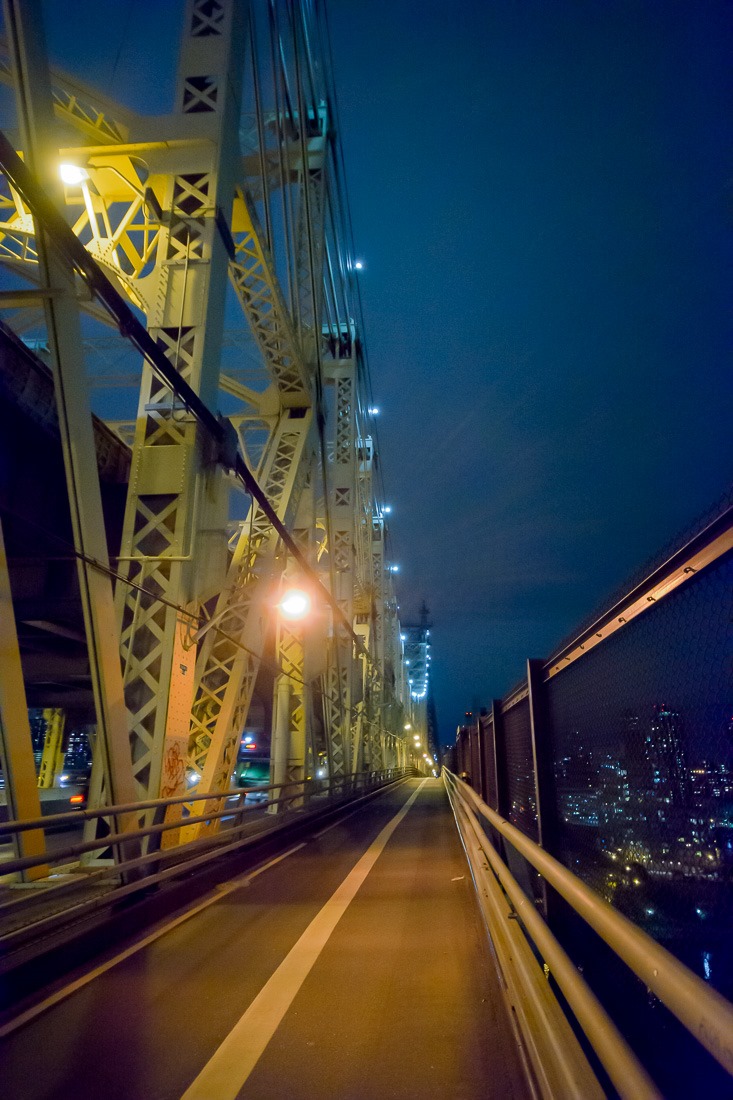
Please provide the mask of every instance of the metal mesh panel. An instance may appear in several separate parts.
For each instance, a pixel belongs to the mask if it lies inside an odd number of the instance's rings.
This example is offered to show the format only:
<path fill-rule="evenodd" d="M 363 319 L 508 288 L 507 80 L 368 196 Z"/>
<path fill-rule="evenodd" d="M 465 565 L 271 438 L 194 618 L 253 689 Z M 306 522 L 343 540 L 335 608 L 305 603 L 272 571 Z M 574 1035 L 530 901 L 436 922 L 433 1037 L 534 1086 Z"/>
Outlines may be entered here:
<path fill-rule="evenodd" d="M 727 942 L 733 917 L 733 715 L 730 686 L 731 594 L 733 558 L 730 554 L 711 565 L 547 683 L 560 832 L 559 857 L 613 903 L 729 997 L 733 994 L 733 954 Z"/>
<path fill-rule="evenodd" d="M 489 806 L 495 810 L 499 810 L 497 777 L 495 763 L 493 719 L 489 716 L 483 714 L 479 719 L 480 736 L 483 748 L 483 775 L 482 796 Z"/>
<path fill-rule="evenodd" d="M 529 702 L 526 698 L 502 713 L 506 785 L 507 815 L 509 820 L 533 840 L 538 841 L 535 783 L 531 737 Z"/>
<path fill-rule="evenodd" d="M 464 726 L 459 728 L 457 735 L 457 763 L 458 771 L 461 776 L 465 776 L 469 771 L 470 765 L 468 728 Z"/>
<path fill-rule="evenodd" d="M 469 776 L 471 784 L 475 790 L 481 793 L 482 774 L 481 773 L 481 751 L 479 743 L 479 731 L 477 723 L 472 723 L 469 729 L 469 737 L 470 751 L 469 758 L 470 764 L 469 769 Z"/>
<path fill-rule="evenodd" d="M 604 598 L 603 602 L 592 610 L 555 648 L 555 652 L 559 652 L 584 630 L 588 628 L 603 614 L 618 601 L 624 598 L 636 585 L 641 583 L 711 524 L 725 515 L 727 511 L 733 504 L 733 486 L 720 497 L 720 498 L 660 549 L 637 568 L 632 575 L 628 576 L 620 586 Z"/>

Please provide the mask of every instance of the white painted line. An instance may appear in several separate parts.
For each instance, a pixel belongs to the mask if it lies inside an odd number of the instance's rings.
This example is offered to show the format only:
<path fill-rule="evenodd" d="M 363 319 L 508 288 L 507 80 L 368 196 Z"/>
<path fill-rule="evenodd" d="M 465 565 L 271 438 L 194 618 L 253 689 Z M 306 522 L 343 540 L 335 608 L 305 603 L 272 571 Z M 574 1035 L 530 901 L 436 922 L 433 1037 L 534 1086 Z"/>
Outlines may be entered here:
<path fill-rule="evenodd" d="M 182 1100 L 235 1100 L 271 1039 L 341 918 L 366 878 L 397 827 L 403 819 L 425 784 L 424 779 L 400 810 L 382 830 L 308 927 L 195 1080 L 183 1095 Z"/>
<path fill-rule="evenodd" d="M 246 885 L 257 876 L 306 846 L 304 842 L 298 844 L 264 864 L 224 885 L 215 888 L 215 892 L 202 902 L 192 907 L 94 969 L 88 972 L 0 1027 L 0 1039 L 9 1035 L 44 1012 L 58 1004 L 103 974 L 196 915 L 236 890 Z"/>

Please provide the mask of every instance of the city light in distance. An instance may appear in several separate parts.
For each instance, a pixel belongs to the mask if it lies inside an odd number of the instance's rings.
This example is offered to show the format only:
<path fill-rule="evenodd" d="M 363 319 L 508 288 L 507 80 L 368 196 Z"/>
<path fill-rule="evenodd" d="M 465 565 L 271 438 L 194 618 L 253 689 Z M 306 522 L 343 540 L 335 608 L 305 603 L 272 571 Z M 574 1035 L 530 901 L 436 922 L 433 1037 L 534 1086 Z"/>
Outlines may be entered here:
<path fill-rule="evenodd" d="M 278 605 L 280 612 L 284 618 L 294 621 L 304 618 L 310 610 L 311 606 L 311 601 L 309 595 L 301 589 L 289 589 L 282 597 Z"/>

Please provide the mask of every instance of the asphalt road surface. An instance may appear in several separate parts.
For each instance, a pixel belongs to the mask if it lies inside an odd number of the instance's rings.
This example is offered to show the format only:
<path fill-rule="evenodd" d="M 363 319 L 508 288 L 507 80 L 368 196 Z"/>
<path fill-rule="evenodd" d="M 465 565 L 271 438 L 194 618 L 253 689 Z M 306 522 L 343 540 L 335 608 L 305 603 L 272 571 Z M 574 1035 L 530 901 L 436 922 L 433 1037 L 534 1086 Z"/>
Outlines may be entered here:
<path fill-rule="evenodd" d="M 0 1094 L 4 1100 L 257 1100 L 479 1099 L 523 1100 L 527 1096 L 516 1048 L 479 916 L 469 872 L 441 781 L 414 779 L 390 791 L 264 866 L 221 887 L 185 912 L 134 941 L 116 945 L 90 969 L 70 975 L 45 1008 L 32 1007 L 25 1022 L 0 1029 Z"/>

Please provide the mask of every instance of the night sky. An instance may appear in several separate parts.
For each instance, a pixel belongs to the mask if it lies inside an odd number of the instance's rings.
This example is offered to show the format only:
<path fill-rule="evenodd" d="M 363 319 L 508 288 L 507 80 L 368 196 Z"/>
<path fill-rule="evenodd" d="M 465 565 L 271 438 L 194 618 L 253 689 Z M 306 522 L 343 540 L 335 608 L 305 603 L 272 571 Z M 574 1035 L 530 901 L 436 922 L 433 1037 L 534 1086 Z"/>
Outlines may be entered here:
<path fill-rule="evenodd" d="M 733 7 L 713 0 L 388 0 L 332 0 L 330 10 L 341 125 L 357 248 L 366 265 L 361 277 L 369 357 L 380 418 L 380 451 L 393 514 L 391 528 L 403 615 L 412 617 L 424 597 L 433 616 L 434 687 L 442 738 L 449 741 L 464 710 L 505 692 L 523 673 L 526 656 L 544 656 L 597 603 L 726 488 L 731 477 L 729 340 L 732 200 L 731 139 Z M 139 109 L 165 110 L 170 92 L 164 56 L 179 31 L 176 0 L 74 3 L 74 21 L 65 2 L 46 3 L 51 57 Z"/>
<path fill-rule="evenodd" d="M 523 675 L 525 657 L 546 655 L 606 594 L 714 501 L 730 482 L 730 282 L 733 197 L 730 112 L 733 9 L 729 3 L 582 0 L 495 0 L 489 3 L 403 2 L 376 5 L 346 0 L 331 5 L 342 125 L 357 243 L 364 256 L 363 295 L 376 398 L 383 410 L 380 431 L 385 477 L 394 507 L 392 528 L 402 571 L 400 587 L 402 610 L 413 610 L 424 595 L 434 618 L 434 684 L 441 734 L 449 740 L 463 710 L 502 694 Z"/>

